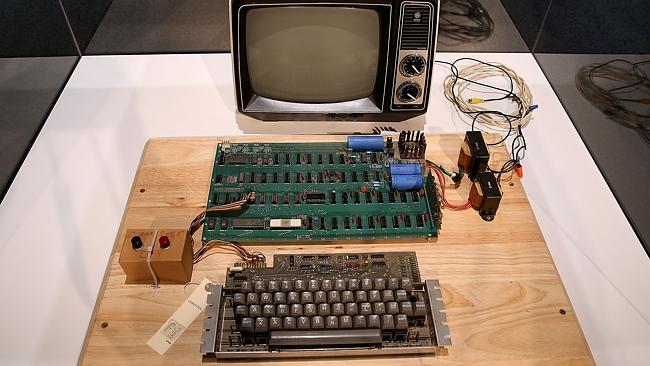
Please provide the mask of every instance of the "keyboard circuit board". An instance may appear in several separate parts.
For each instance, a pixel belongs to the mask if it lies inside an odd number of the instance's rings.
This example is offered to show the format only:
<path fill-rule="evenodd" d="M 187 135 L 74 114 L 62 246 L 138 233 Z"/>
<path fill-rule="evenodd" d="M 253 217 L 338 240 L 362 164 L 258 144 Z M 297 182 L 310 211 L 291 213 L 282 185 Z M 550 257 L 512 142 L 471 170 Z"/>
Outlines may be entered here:
<path fill-rule="evenodd" d="M 226 204 L 239 200 L 246 192 L 255 192 L 255 200 L 240 210 L 207 214 L 204 222 L 203 241 L 216 239 L 230 241 L 290 241 L 419 238 L 436 237 L 440 228 L 441 212 L 433 178 L 429 175 L 422 189 L 409 191 L 391 189 L 389 164 L 402 162 L 386 151 L 356 151 L 348 148 L 345 142 L 305 143 L 222 143 L 218 144 L 211 181 L 207 207 Z"/>

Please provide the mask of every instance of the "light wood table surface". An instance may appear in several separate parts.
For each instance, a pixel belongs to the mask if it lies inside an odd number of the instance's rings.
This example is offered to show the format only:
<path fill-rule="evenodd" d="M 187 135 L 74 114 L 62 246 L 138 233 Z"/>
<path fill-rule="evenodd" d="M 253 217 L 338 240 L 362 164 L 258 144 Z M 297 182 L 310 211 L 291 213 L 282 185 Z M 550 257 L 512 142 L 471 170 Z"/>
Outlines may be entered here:
<path fill-rule="evenodd" d="M 503 198 L 494 222 L 484 222 L 474 210 L 459 212 L 444 210 L 442 229 L 438 238 L 427 243 L 391 242 L 368 242 L 286 243 L 246 247 L 264 252 L 270 263 L 273 253 L 346 252 L 416 250 L 422 278 L 440 280 L 452 343 L 447 355 L 435 357 L 408 357 L 300 359 L 288 359 L 265 361 L 274 364 L 342 365 L 346 363 L 388 365 L 593 365 L 593 359 L 519 179 L 515 174 L 510 181 L 502 183 Z M 145 147 L 126 208 L 80 358 L 80 365 L 197 365 L 201 363 L 200 345 L 203 316 L 199 316 L 164 356 L 159 355 L 145 344 L 196 286 L 164 285 L 154 291 L 149 285 L 125 285 L 125 275 L 118 263 L 119 250 L 127 229 L 156 228 L 187 228 L 191 220 L 205 207 L 217 142 L 225 138 L 182 139 L 151 139 Z M 455 167 L 463 135 L 427 135 L 427 158 L 448 167 Z M 199 282 L 205 277 L 223 284 L 227 267 L 236 261 L 237 257 L 225 252 L 208 257 L 195 266 L 192 281 Z M 279 142 L 336 141 L 346 137 L 326 136 L 231 138 L 231 142 Z M 448 200 L 458 202 L 467 198 L 470 186 L 467 180 L 456 190 L 448 184 Z M 491 148 L 491 166 L 498 166 L 508 157 L 504 146 Z M 249 365 L 263 361 L 239 362 Z M 201 230 L 194 237 L 199 242 Z"/>

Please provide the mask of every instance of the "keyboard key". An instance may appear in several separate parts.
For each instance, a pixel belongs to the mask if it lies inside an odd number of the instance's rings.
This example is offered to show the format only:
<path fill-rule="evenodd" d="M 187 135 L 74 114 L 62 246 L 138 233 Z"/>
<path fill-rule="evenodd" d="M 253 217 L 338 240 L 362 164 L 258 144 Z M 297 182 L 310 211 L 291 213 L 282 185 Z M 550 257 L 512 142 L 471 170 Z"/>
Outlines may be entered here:
<path fill-rule="evenodd" d="M 334 283 L 334 290 L 338 291 L 342 291 L 346 290 L 346 281 L 343 279 L 336 279 Z"/>
<path fill-rule="evenodd" d="M 245 304 L 245 300 L 246 298 L 244 293 L 235 293 L 233 296 L 233 305 L 238 306 L 236 305 L 241 305 Z"/>
<path fill-rule="evenodd" d="M 276 306 L 276 312 L 277 316 L 282 317 L 290 316 L 289 315 L 289 309 L 288 305 L 284 304 L 281 304 Z"/>
<path fill-rule="evenodd" d="M 412 291 L 412 283 L 410 278 L 402 278 L 400 282 L 401 282 L 400 287 L 408 292 Z"/>
<path fill-rule="evenodd" d="M 318 314 L 321 316 L 327 316 L 331 315 L 331 308 L 329 304 L 330 303 L 322 303 L 318 305 Z"/>
<path fill-rule="evenodd" d="M 267 304 L 271 304 L 273 303 L 272 294 L 267 292 L 260 294 L 260 304 L 262 305 Z"/>
<path fill-rule="evenodd" d="M 426 309 L 425 302 L 423 301 L 416 301 L 414 305 L 414 316 L 425 316 L 426 314 Z"/>
<path fill-rule="evenodd" d="M 337 316 L 339 316 L 345 314 L 345 309 L 343 304 L 341 303 L 335 303 L 331 305 L 332 311 L 332 315 Z"/>
<path fill-rule="evenodd" d="M 251 282 L 249 281 L 242 281 L 240 291 L 244 293 L 252 292 L 253 291 L 253 287 Z"/>
<path fill-rule="evenodd" d="M 382 337 L 381 332 L 377 329 L 356 329 L 334 330 L 329 329 L 316 331 L 312 330 L 284 331 L 275 331 L 270 334 L 269 345 L 275 348 L 292 347 L 299 347 L 304 348 L 304 346 L 320 348 L 323 347 L 330 347 L 340 345 L 371 345 L 371 349 L 373 349 L 382 343 Z"/>
<path fill-rule="evenodd" d="M 327 280 L 327 279 L 321 281 L 321 290 L 325 291 L 329 291 L 332 290 L 333 287 L 332 280 Z"/>
<path fill-rule="evenodd" d="M 328 316 L 326 319 L 326 328 L 329 329 L 338 329 L 339 326 L 338 317 L 334 316 Z"/>
<path fill-rule="evenodd" d="M 254 318 L 250 318 L 246 317 L 248 318 L 243 318 L 241 322 L 240 331 L 243 333 L 253 333 L 254 329 Z"/>
<path fill-rule="evenodd" d="M 267 318 L 263 317 L 259 317 L 255 319 L 255 333 L 265 333 L 269 330 L 269 326 Z"/>
<path fill-rule="evenodd" d="M 308 291 L 313 292 L 315 292 L 319 290 L 320 288 L 320 281 L 316 279 L 313 279 L 308 281 Z"/>
<path fill-rule="evenodd" d="M 304 315 L 310 317 L 317 315 L 317 308 L 315 304 L 311 303 L 309 304 L 305 304 L 304 307 Z"/>
<path fill-rule="evenodd" d="M 386 313 L 386 308 L 384 303 L 380 302 L 377 302 L 373 304 L 373 313 L 378 315 L 382 315 Z"/>
<path fill-rule="evenodd" d="M 235 309 L 235 317 L 240 318 L 247 317 L 248 315 L 248 307 L 245 305 L 237 305 Z"/>
<path fill-rule="evenodd" d="M 323 329 L 324 327 L 324 318 L 321 316 L 315 316 L 311 318 L 311 325 L 312 329 Z"/>
<path fill-rule="evenodd" d="M 365 278 L 361 280 L 361 290 L 365 290 L 365 291 L 374 289 L 373 288 L 373 284 L 372 280 L 368 278 Z"/>
<path fill-rule="evenodd" d="M 381 329 L 384 330 L 391 330 L 395 329 L 393 315 L 387 314 L 381 316 Z"/>
<path fill-rule="evenodd" d="M 325 291 L 318 291 L 315 293 L 315 297 L 314 301 L 317 305 L 318 304 L 327 302 L 327 296 Z"/>
<path fill-rule="evenodd" d="M 344 303 L 351 303 L 355 301 L 354 298 L 352 291 L 346 290 L 341 293 L 342 301 Z"/>
<path fill-rule="evenodd" d="M 413 312 L 412 303 L 408 301 L 404 301 L 400 303 L 400 308 L 401 312 L 409 317 L 411 317 L 413 316 Z"/>
<path fill-rule="evenodd" d="M 339 302 L 341 301 L 340 292 L 338 291 L 329 291 L 328 294 L 328 302 L 333 303 Z"/>
<path fill-rule="evenodd" d="M 381 294 L 382 300 L 384 302 L 390 302 L 395 300 L 394 297 L 393 291 L 391 290 L 383 290 Z"/>
<path fill-rule="evenodd" d="M 357 315 L 358 313 L 358 305 L 355 303 L 349 303 L 345 304 L 345 313 L 348 315 Z"/>
<path fill-rule="evenodd" d="M 273 300 L 274 304 L 282 304 L 286 303 L 286 294 L 282 292 L 276 292 L 275 294 L 274 292 L 274 296 Z"/>
<path fill-rule="evenodd" d="M 359 290 L 355 292 L 355 296 L 356 302 L 367 302 L 368 300 L 367 292 Z"/>
<path fill-rule="evenodd" d="M 281 280 L 280 287 L 281 291 L 286 292 L 293 290 L 293 281 L 283 280 L 282 282 Z"/>
<path fill-rule="evenodd" d="M 387 308 L 387 313 L 394 315 L 398 314 L 399 312 L 399 306 L 397 302 L 388 302 L 386 306 Z"/>
<path fill-rule="evenodd" d="M 297 329 L 310 329 L 311 323 L 309 318 L 305 316 L 302 316 L 297 319 Z"/>
<path fill-rule="evenodd" d="M 399 302 L 406 301 L 408 300 L 408 296 L 405 290 L 401 289 L 395 291 L 395 300 Z"/>
<path fill-rule="evenodd" d="M 260 317 L 262 312 L 261 310 L 261 306 L 259 305 L 250 305 L 249 308 L 249 316 L 252 317 Z"/>
<path fill-rule="evenodd" d="M 256 293 L 251 292 L 247 294 L 246 303 L 248 305 L 254 304 L 258 304 L 259 302 L 259 295 Z"/>
<path fill-rule="evenodd" d="M 372 303 L 381 301 L 380 292 L 377 290 L 372 290 L 368 292 L 369 298 L 369 302 L 371 302 Z"/>
<path fill-rule="evenodd" d="M 353 327 L 356 328 L 366 328 L 366 317 L 362 315 L 357 315 L 353 317 Z"/>
<path fill-rule="evenodd" d="M 288 293 L 288 304 L 299 304 L 300 302 L 300 297 L 298 292 L 293 291 Z"/>
<path fill-rule="evenodd" d="M 400 330 L 407 330 L 408 328 L 408 320 L 406 315 L 404 314 L 397 314 L 395 317 L 395 329 Z"/>
<path fill-rule="evenodd" d="M 290 310 L 290 314 L 292 317 L 296 317 L 303 316 L 303 305 L 301 304 L 292 304 Z"/>
<path fill-rule="evenodd" d="M 384 290 L 386 287 L 386 282 L 384 278 L 375 278 L 374 283 L 374 289 L 377 290 Z"/>
<path fill-rule="evenodd" d="M 373 314 L 374 315 L 369 315 L 367 318 L 367 327 L 370 328 L 380 328 L 380 319 L 379 315 Z"/>
<path fill-rule="evenodd" d="M 391 290 L 395 290 L 399 289 L 399 279 L 394 277 L 392 277 L 388 279 L 387 288 Z"/>
<path fill-rule="evenodd" d="M 360 282 L 358 279 L 349 279 L 348 282 L 347 288 L 352 291 L 359 290 Z"/>
<path fill-rule="evenodd" d="M 263 306 L 262 311 L 262 315 L 265 317 L 271 317 L 275 315 L 275 306 L 273 305 L 267 304 Z"/>
<path fill-rule="evenodd" d="M 282 319 L 279 317 L 271 317 L 269 320 L 269 326 L 270 330 L 281 330 L 282 328 Z"/>
<path fill-rule="evenodd" d="M 307 285 L 305 281 L 303 280 L 295 280 L 294 283 L 294 290 L 298 292 L 305 291 L 306 291 L 307 287 Z"/>
<path fill-rule="evenodd" d="M 340 321 L 339 328 L 342 329 L 348 329 L 352 328 L 352 317 L 349 315 L 344 315 L 340 317 Z"/>
<path fill-rule="evenodd" d="M 364 302 L 365 303 L 361 303 L 359 307 L 361 316 L 362 315 L 371 315 L 372 313 L 372 306 L 370 303 Z"/>
<path fill-rule="evenodd" d="M 313 298 L 313 294 L 314 293 L 305 291 L 301 293 L 301 304 L 305 304 L 312 303 L 314 302 Z"/>
<path fill-rule="evenodd" d="M 283 329 L 295 329 L 296 327 L 296 321 L 294 317 L 286 317 L 284 318 L 283 319 Z"/>
<path fill-rule="evenodd" d="M 273 280 L 268 282 L 267 290 L 272 293 L 280 291 L 280 285 L 278 281 L 275 281 Z"/>
<path fill-rule="evenodd" d="M 257 293 L 262 293 L 266 291 L 266 285 L 265 281 L 259 280 L 254 282 L 254 291 Z"/>

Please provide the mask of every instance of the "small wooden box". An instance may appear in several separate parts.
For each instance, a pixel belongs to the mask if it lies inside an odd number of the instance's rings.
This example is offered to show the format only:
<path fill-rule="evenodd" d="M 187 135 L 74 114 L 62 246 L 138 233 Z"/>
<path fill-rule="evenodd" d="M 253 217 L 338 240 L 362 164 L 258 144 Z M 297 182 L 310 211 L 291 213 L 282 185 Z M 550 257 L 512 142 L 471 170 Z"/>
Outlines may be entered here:
<path fill-rule="evenodd" d="M 188 231 L 183 229 L 158 230 L 148 229 L 138 229 L 134 230 L 128 230 L 122 244 L 122 248 L 118 262 L 127 276 L 125 283 L 129 284 L 138 283 L 153 283 L 154 279 L 147 265 L 148 248 L 152 246 L 151 261 L 151 266 L 160 283 L 167 283 L 184 284 L 191 281 L 193 266 L 193 249 Z"/>

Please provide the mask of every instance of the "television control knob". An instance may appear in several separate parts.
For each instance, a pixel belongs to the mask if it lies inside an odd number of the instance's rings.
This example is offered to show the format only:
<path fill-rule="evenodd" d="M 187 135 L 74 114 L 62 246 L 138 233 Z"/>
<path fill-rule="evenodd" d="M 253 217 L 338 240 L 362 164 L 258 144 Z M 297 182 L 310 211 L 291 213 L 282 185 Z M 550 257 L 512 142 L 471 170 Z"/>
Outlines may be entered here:
<path fill-rule="evenodd" d="M 132 248 L 135 250 L 139 250 L 143 247 L 143 243 L 141 237 L 139 236 L 135 236 L 131 238 L 131 240 Z"/>
<path fill-rule="evenodd" d="M 418 83 L 412 82 L 404 82 L 398 87 L 397 92 L 397 98 L 402 102 L 406 103 L 410 103 L 416 101 L 420 97 L 422 92 L 421 88 Z"/>
<path fill-rule="evenodd" d="M 400 63 L 400 71 L 403 75 L 407 77 L 411 77 L 421 75 L 424 71 L 426 67 L 426 60 L 422 56 L 415 54 L 405 56 Z"/>

